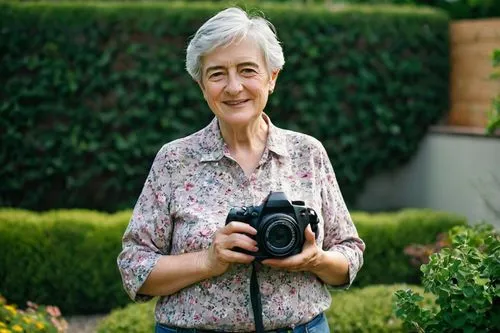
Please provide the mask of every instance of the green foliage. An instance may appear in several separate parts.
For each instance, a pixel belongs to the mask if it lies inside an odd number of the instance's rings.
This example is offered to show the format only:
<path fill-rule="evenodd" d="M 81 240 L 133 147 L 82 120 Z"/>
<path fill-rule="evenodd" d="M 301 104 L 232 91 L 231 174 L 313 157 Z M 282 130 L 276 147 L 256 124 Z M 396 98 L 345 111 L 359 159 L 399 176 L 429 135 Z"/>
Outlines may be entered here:
<path fill-rule="evenodd" d="M 97 333 L 150 333 L 154 331 L 155 321 L 154 310 L 155 300 L 144 303 L 134 303 L 120 309 L 114 310 L 105 318 L 99 322 L 97 329 Z"/>
<path fill-rule="evenodd" d="M 184 70 L 185 48 L 190 37 L 207 18 L 222 8 L 223 4 L 163 2 L 142 3 L 60 3 L 0 2 L 0 138 L 2 145 L 0 152 L 0 205 L 40 210 L 59 208 L 84 208 L 112 211 L 131 207 L 136 200 L 155 154 L 164 143 L 193 132 L 205 126 L 213 116 L 208 108 L 198 87 Z M 346 6 L 325 10 L 325 6 L 278 5 L 242 5 L 263 12 L 276 26 L 285 51 L 286 64 L 266 110 L 276 125 L 310 134 L 323 142 L 334 165 L 339 183 L 347 201 L 352 203 L 366 179 L 380 172 L 398 167 L 414 154 L 429 125 L 437 121 L 448 109 L 448 79 L 448 18 L 444 13 L 426 8 L 379 6 Z"/>
<path fill-rule="evenodd" d="M 490 135 L 495 133 L 500 127 L 500 92 L 494 98 L 492 102 L 492 107 L 490 112 L 488 116 L 488 120 L 486 132 Z M 495 70 L 491 75 L 492 79 L 500 80 L 500 49 L 495 49 L 492 54 L 492 64 Z"/>
<path fill-rule="evenodd" d="M 431 255 L 429 264 L 422 266 L 424 289 L 436 296 L 436 306 L 429 308 L 415 304 L 420 300 L 420 296 L 411 290 L 401 290 L 396 293 L 396 301 L 397 315 L 404 320 L 406 326 L 421 332 L 498 332 L 500 328 L 500 291 L 498 287 L 500 283 L 500 236 L 491 225 L 482 224 L 474 227 L 457 227 L 450 230 L 451 248 L 442 249 L 439 253 Z"/>
<path fill-rule="evenodd" d="M 379 4 L 409 4 L 429 6 L 439 8 L 446 11 L 452 19 L 473 19 L 499 17 L 500 15 L 500 3 L 496 0 L 332 0 L 333 3 L 339 3 L 343 2 L 348 3 Z"/>
<path fill-rule="evenodd" d="M 370 214 L 354 212 L 352 217 L 361 237 L 365 242 L 366 248 L 364 255 L 364 264 L 355 281 L 355 286 L 364 286 L 372 284 L 389 284 L 401 282 L 420 283 L 421 271 L 413 266 L 410 259 L 405 253 L 405 249 L 408 245 L 416 243 L 425 244 L 433 242 L 438 234 L 446 232 L 454 226 L 466 224 L 466 219 L 449 213 L 427 210 L 407 209 L 399 212 Z"/>
<path fill-rule="evenodd" d="M 447 11 L 453 19 L 472 19 L 485 18 L 500 17 L 500 3 L 496 0 L 440 0 L 436 2 L 436 6 L 441 8 Z"/>
<path fill-rule="evenodd" d="M 109 311 L 110 307 L 123 305 L 128 302 L 128 297 L 123 291 L 116 263 L 116 259 L 121 247 L 121 238 L 130 217 L 130 212 L 123 212 L 112 215 L 88 211 L 53 211 L 40 214 L 21 211 L 17 215 L 15 210 L 0 210 L 0 284 L 0 293 L 4 295 L 11 301 L 18 304 L 23 304 L 29 299 L 41 304 L 56 304 L 67 314 L 82 313 L 96 313 Z"/>
<path fill-rule="evenodd" d="M 411 286 L 397 284 L 395 285 L 374 285 L 359 289 L 355 288 L 347 291 L 336 292 L 332 292 L 333 301 L 331 306 L 326 312 L 328 319 L 330 329 L 332 332 L 355 333 L 374 333 L 397 332 L 406 332 L 403 328 L 402 321 L 395 316 L 392 305 L 394 292 L 402 288 L 407 288 Z M 423 293 L 423 288 L 414 285 L 410 287 Z M 432 297 L 429 296 L 426 301 L 428 305 Z"/>
<path fill-rule="evenodd" d="M 0 292 L 16 304 L 23 304 L 29 299 L 41 304 L 57 304 L 65 314 L 103 313 L 128 303 L 128 297 L 123 290 L 115 259 L 121 250 L 121 238 L 131 216 L 130 210 L 112 214 L 81 210 L 65 210 L 40 213 L 11 209 L 0 209 Z M 368 249 L 365 253 L 365 263 L 354 284 L 360 286 L 377 283 L 410 282 L 419 282 L 419 271 L 411 266 L 403 252 L 405 245 L 414 242 L 425 242 L 434 238 L 436 234 L 449 229 L 453 226 L 463 224 L 463 220 L 453 215 L 425 210 L 408 210 L 395 213 L 375 214 L 353 213 L 353 218 L 361 236 L 365 240 Z"/>

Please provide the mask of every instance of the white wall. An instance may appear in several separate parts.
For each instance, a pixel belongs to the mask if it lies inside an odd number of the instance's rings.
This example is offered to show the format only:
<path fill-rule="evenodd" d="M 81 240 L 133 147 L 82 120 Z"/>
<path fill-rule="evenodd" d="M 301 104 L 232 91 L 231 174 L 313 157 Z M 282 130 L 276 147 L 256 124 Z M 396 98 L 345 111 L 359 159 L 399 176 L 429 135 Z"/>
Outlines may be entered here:
<path fill-rule="evenodd" d="M 418 153 L 407 165 L 396 171 L 377 176 L 369 180 L 363 192 L 356 203 L 356 208 L 367 210 L 382 210 L 406 207 L 429 208 L 453 212 L 466 216 L 472 224 L 484 219 L 500 228 L 500 137 L 488 137 L 473 135 L 446 134 L 433 132 L 428 134 L 421 144 Z"/>

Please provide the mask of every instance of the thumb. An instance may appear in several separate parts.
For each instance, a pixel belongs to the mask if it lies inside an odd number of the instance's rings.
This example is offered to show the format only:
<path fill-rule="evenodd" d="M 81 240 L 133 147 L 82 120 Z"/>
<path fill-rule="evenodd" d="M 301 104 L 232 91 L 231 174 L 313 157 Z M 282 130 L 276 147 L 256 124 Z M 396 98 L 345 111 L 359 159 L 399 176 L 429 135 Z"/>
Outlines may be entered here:
<path fill-rule="evenodd" d="M 310 223 L 306 228 L 305 231 L 305 237 L 306 241 L 311 242 L 315 242 L 315 234 L 312 230 Z"/>

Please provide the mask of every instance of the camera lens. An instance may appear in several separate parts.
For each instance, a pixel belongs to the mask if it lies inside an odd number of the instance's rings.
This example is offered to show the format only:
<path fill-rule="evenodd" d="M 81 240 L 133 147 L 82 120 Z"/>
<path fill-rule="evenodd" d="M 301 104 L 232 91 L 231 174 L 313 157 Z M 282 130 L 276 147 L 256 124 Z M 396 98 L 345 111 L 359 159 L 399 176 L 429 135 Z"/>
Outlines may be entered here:
<path fill-rule="evenodd" d="M 296 249 L 296 245 L 298 241 L 298 227 L 295 221 L 289 216 L 285 214 L 272 214 L 264 222 L 262 230 L 264 234 L 264 244 L 268 252 L 274 256 L 279 257 L 283 257 L 288 255 Z"/>
<path fill-rule="evenodd" d="M 278 248 L 283 248 L 287 246 L 292 241 L 293 237 L 293 230 L 291 230 L 289 226 L 282 224 L 277 224 L 279 225 L 274 225 L 272 229 L 271 228 L 269 229 L 268 242 L 274 246 Z"/>

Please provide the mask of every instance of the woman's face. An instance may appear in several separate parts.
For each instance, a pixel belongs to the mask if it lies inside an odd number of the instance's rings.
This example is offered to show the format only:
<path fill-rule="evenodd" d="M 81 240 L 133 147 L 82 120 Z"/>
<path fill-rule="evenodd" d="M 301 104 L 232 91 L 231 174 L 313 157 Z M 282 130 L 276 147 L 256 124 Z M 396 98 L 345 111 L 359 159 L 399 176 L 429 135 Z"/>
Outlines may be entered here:
<path fill-rule="evenodd" d="M 257 43 L 250 39 L 243 39 L 241 42 L 224 47 L 220 47 L 204 56 L 202 60 L 202 78 L 199 84 L 209 106 L 218 119 L 231 126 L 241 126 L 259 118 L 264 109 L 268 99 L 269 91 L 274 89 L 277 76 L 279 71 L 269 74 L 263 55 Z"/>

